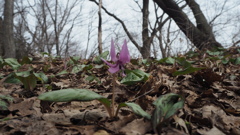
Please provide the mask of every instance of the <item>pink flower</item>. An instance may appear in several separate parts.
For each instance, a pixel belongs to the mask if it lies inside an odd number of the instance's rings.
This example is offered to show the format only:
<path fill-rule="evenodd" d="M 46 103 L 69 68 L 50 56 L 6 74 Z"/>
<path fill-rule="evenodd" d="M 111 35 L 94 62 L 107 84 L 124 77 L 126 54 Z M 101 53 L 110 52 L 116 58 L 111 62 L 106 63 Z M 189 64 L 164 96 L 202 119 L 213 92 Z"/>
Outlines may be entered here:
<path fill-rule="evenodd" d="M 119 70 L 124 71 L 124 64 L 128 63 L 129 61 L 130 63 L 130 55 L 128 49 L 126 40 L 124 40 L 124 43 L 120 52 L 119 55 L 116 55 L 115 50 L 114 42 L 115 41 L 111 40 L 111 48 L 110 52 L 111 60 L 112 62 L 113 60 L 114 64 L 110 63 L 105 60 L 101 58 L 110 68 L 109 67 L 109 72 L 111 73 L 115 73 L 119 71 Z M 125 76 L 124 72 L 122 72 L 122 75 Z"/>

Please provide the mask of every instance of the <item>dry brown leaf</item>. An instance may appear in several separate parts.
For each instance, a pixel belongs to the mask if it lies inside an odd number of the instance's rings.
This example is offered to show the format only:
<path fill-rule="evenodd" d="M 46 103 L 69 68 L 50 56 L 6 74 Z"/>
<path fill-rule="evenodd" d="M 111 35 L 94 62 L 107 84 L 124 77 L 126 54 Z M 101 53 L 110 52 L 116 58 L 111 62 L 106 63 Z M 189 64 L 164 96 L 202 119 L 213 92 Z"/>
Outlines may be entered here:
<path fill-rule="evenodd" d="M 147 131 L 151 130 L 151 125 L 149 121 L 145 121 L 142 117 L 142 119 L 136 119 L 126 125 L 122 128 L 121 127 L 120 132 L 125 134 L 128 135 L 142 135 L 146 133 Z"/>
<path fill-rule="evenodd" d="M 109 133 L 107 131 L 103 130 L 99 130 L 92 135 L 109 135 Z"/>
<path fill-rule="evenodd" d="M 175 121 L 177 127 L 178 125 L 182 127 L 183 128 L 184 128 L 185 133 L 189 134 L 189 132 L 185 122 L 183 119 L 178 117 L 179 116 L 174 115 L 173 118 Z"/>
<path fill-rule="evenodd" d="M 17 113 L 22 116 L 30 115 L 36 112 L 33 110 L 33 104 L 36 99 L 32 98 L 28 98 L 30 99 L 25 99 L 21 102 L 16 104 L 12 103 L 10 105 L 8 109 L 11 111 L 13 111 L 18 110 L 18 111 Z"/>
<path fill-rule="evenodd" d="M 203 135 L 225 135 L 225 133 L 224 133 L 214 126 L 213 128 L 207 131 L 208 130 L 202 129 L 197 129 L 198 133 L 202 134 Z"/>

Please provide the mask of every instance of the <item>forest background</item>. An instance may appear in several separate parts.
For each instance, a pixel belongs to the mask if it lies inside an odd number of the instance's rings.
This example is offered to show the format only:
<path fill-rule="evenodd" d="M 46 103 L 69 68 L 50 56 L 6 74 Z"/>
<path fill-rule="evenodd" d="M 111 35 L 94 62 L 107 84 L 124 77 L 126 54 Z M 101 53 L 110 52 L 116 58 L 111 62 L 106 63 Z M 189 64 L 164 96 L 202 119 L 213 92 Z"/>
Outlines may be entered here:
<path fill-rule="evenodd" d="M 212 46 L 219 47 L 219 46 L 228 47 L 239 45 L 240 39 L 240 2 L 237 0 L 214 0 L 210 1 L 192 0 L 172 0 L 168 1 L 164 0 L 123 0 L 119 1 L 103 0 L 69 0 L 65 1 L 61 0 L 25 0 L 1 0 L 0 3 L 1 10 L 0 31 L 1 36 L 0 41 L 0 56 L 20 58 L 33 53 L 46 52 L 51 55 L 66 57 L 75 55 L 87 59 L 95 56 L 110 49 L 110 41 L 113 37 L 116 43 L 122 43 L 124 39 L 127 39 L 132 57 L 141 57 L 146 58 L 150 57 L 161 58 L 186 52 L 190 50 L 208 48 Z M 175 13 L 171 14 L 171 10 L 166 9 L 172 9 Z M 173 9 L 176 5 L 178 9 Z"/>
<path fill-rule="evenodd" d="M 239 69 L 240 59 L 240 0 L 234 0 L 140 0 L 0 0 L 0 41 L 0 132 L 5 135 L 22 134 L 92 134 L 96 135 L 103 132 L 107 135 L 112 134 L 159 134 L 164 135 L 189 134 L 193 135 L 197 134 L 224 135 L 240 134 L 240 73 Z M 111 61 L 106 57 L 110 54 Z"/>

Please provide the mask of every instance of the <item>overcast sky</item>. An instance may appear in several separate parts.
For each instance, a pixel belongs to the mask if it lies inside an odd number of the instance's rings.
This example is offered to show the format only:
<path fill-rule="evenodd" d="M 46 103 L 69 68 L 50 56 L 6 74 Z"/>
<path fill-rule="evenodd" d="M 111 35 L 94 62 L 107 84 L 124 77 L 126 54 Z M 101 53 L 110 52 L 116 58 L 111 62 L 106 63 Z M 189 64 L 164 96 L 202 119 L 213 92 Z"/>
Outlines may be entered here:
<path fill-rule="evenodd" d="M 240 1 L 238 0 L 230 0 L 232 1 L 227 1 L 221 16 L 220 16 L 213 22 L 214 26 L 213 29 L 216 34 L 216 36 L 217 40 L 223 44 L 223 45 L 228 46 L 232 44 L 232 34 L 236 32 L 237 32 L 236 27 L 240 28 L 240 23 L 237 23 L 233 21 L 235 19 L 235 15 L 240 15 Z M 141 17 L 140 10 L 138 6 L 134 1 L 135 0 L 114 0 L 114 2 L 111 0 L 103 0 L 103 5 L 112 13 L 113 13 L 124 21 L 130 31 L 136 32 L 140 34 L 141 34 Z M 196 0 L 199 4 L 206 17 L 209 21 L 211 20 L 217 15 L 221 12 L 221 8 L 223 7 L 224 3 L 225 0 Z M 107 21 L 108 22 L 103 24 L 103 29 L 107 29 L 111 28 L 114 23 L 118 23 L 116 21 L 107 15 L 106 15 L 104 11 L 102 11 L 103 15 L 103 22 L 107 20 Z M 152 22 L 155 22 L 155 16 L 153 12 L 154 12 L 153 3 L 154 2 L 150 1 L 150 20 L 152 20 Z M 96 5 L 94 3 L 90 3 L 87 0 L 86 3 L 92 6 L 88 6 L 88 10 L 92 8 L 96 8 Z M 193 16 L 189 17 L 192 19 L 193 23 L 195 23 L 194 17 Z M 140 6 L 142 5 L 142 1 L 140 0 L 136 0 L 139 2 Z M 106 35 L 102 38 L 104 39 L 110 35 L 108 34 L 104 34 Z M 175 29 L 179 29 L 178 27 L 174 26 L 173 25 L 173 30 Z M 190 13 L 189 9 L 184 10 L 188 13 Z M 176 43 L 176 49 L 179 44 L 180 43 Z M 109 44 L 105 43 L 105 47 Z M 108 41 L 110 44 L 110 39 L 108 39 Z M 131 47 L 134 49 L 133 45 Z M 97 22 L 95 25 L 96 25 L 97 28 Z"/>
<path fill-rule="evenodd" d="M 104 7 L 108 9 L 112 13 L 124 21 L 129 31 L 134 32 L 138 34 L 139 38 L 141 38 L 141 25 L 142 17 L 138 6 L 135 1 L 139 2 L 139 5 L 142 6 L 142 0 L 103 0 Z M 217 40 L 224 45 L 229 46 L 232 42 L 232 34 L 237 33 L 240 27 L 240 23 L 236 23 L 234 20 L 236 15 L 240 15 L 240 0 L 228 0 L 225 6 L 223 13 L 214 21 L 214 25 L 213 29 L 216 34 Z M 74 29 L 73 34 L 75 41 L 79 43 L 79 50 L 85 50 L 87 38 L 88 25 L 92 22 L 92 30 L 93 28 L 92 37 L 90 43 L 91 47 L 89 51 L 94 50 L 93 46 L 97 44 L 97 31 L 98 21 L 97 10 L 98 8 L 95 3 L 91 2 L 87 0 L 82 0 L 83 2 L 82 10 L 81 14 L 82 22 Z M 122 29 L 121 25 L 115 20 L 111 17 L 105 14 L 105 13 L 102 9 L 103 18 L 103 36 L 104 50 L 109 50 L 109 47 L 111 38 L 115 38 L 119 31 L 123 35 L 120 39 L 119 44 L 122 44 L 124 37 L 128 39 L 125 33 Z M 220 12 L 225 0 L 196 0 L 199 4 L 206 17 L 209 21 L 213 19 Z M 153 2 L 150 0 L 150 23 L 155 23 L 155 17 L 154 13 Z M 183 46 L 177 39 L 174 48 L 177 49 Z M 35 22 L 34 19 L 29 16 L 30 25 L 34 26 Z M 137 50 L 130 42 L 129 44 L 130 50 Z M 180 29 L 175 25 L 172 26 L 172 31 Z M 135 58 L 140 54 L 136 51 L 134 51 Z M 0 0 L 0 6 L 4 4 L 4 0 Z M 189 9 L 185 9 L 186 13 L 191 13 Z M 190 18 L 195 22 L 194 18 L 192 15 Z M 64 0 L 59 0 L 59 2 L 64 2 Z M 136 40 L 141 43 L 141 39 Z M 29 0 L 30 2 L 34 2 L 34 0 Z M 240 35 L 236 40 L 240 38 Z M 81 7 L 79 5 L 77 8 Z M 181 37 L 184 38 L 184 36 Z"/>

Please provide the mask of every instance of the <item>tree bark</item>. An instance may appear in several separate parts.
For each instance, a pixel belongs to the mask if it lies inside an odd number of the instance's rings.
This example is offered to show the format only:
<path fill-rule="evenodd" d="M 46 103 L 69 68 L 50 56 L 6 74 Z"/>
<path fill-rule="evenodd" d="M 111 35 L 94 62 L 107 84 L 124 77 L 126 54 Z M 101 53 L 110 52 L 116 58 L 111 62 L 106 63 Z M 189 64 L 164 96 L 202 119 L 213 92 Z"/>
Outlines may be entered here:
<path fill-rule="evenodd" d="M 102 54 L 102 17 L 101 12 L 102 4 L 102 0 L 99 0 L 99 9 L 98 14 L 99 18 L 98 27 L 98 50 L 99 54 Z"/>
<path fill-rule="evenodd" d="M 4 37 L 3 39 L 4 34 L 3 33 L 3 20 L 1 16 L 0 18 L 0 56 L 3 56 L 4 54 L 4 47 L 3 49 L 4 45 L 3 41 Z"/>
<path fill-rule="evenodd" d="M 54 26 L 55 36 L 55 40 L 56 48 L 57 56 L 60 56 L 60 52 L 59 41 L 59 33 L 58 35 L 59 31 L 59 28 L 57 24 L 58 22 L 58 0 L 54 1 L 56 2 L 55 9 L 55 15 Z"/>
<path fill-rule="evenodd" d="M 150 48 L 151 42 L 149 43 L 150 38 L 149 37 L 149 31 L 148 27 L 149 19 L 149 0 L 143 0 L 142 16 L 142 39 L 143 45 L 140 49 L 140 53 L 141 53 L 143 58 L 147 58 L 150 57 Z"/>
<path fill-rule="evenodd" d="M 14 42 L 13 29 L 13 12 L 14 4 L 14 0 L 5 0 L 4 11 L 3 29 L 4 37 L 3 41 L 4 45 L 4 58 L 15 58 L 16 56 L 16 50 Z"/>
<path fill-rule="evenodd" d="M 211 28 L 207 21 L 198 4 L 193 0 L 185 0 L 192 11 L 194 15 L 196 20 L 197 26 L 196 26 L 192 23 L 188 17 L 177 4 L 174 0 L 152 0 L 157 3 L 160 8 L 172 18 L 181 30 L 196 47 L 201 50 L 205 48 L 208 49 L 216 47 L 222 47 L 220 43 L 217 42 L 215 38 Z"/>
<path fill-rule="evenodd" d="M 123 20 L 122 20 L 112 13 L 110 13 L 103 5 L 102 8 L 108 15 L 112 17 L 119 22 L 122 26 L 126 34 L 131 41 L 140 52 L 143 58 L 145 59 L 150 57 L 151 51 L 151 44 L 153 40 L 157 33 L 170 18 L 170 17 L 166 19 L 157 27 L 156 27 L 157 25 L 156 24 L 150 33 L 149 22 L 149 0 L 143 0 L 143 6 L 141 9 L 143 19 L 142 26 L 142 46 L 139 45 L 136 41 L 131 34 L 131 33 L 126 26 Z M 95 0 L 88 0 L 93 2 L 98 5 L 100 4 Z"/>

